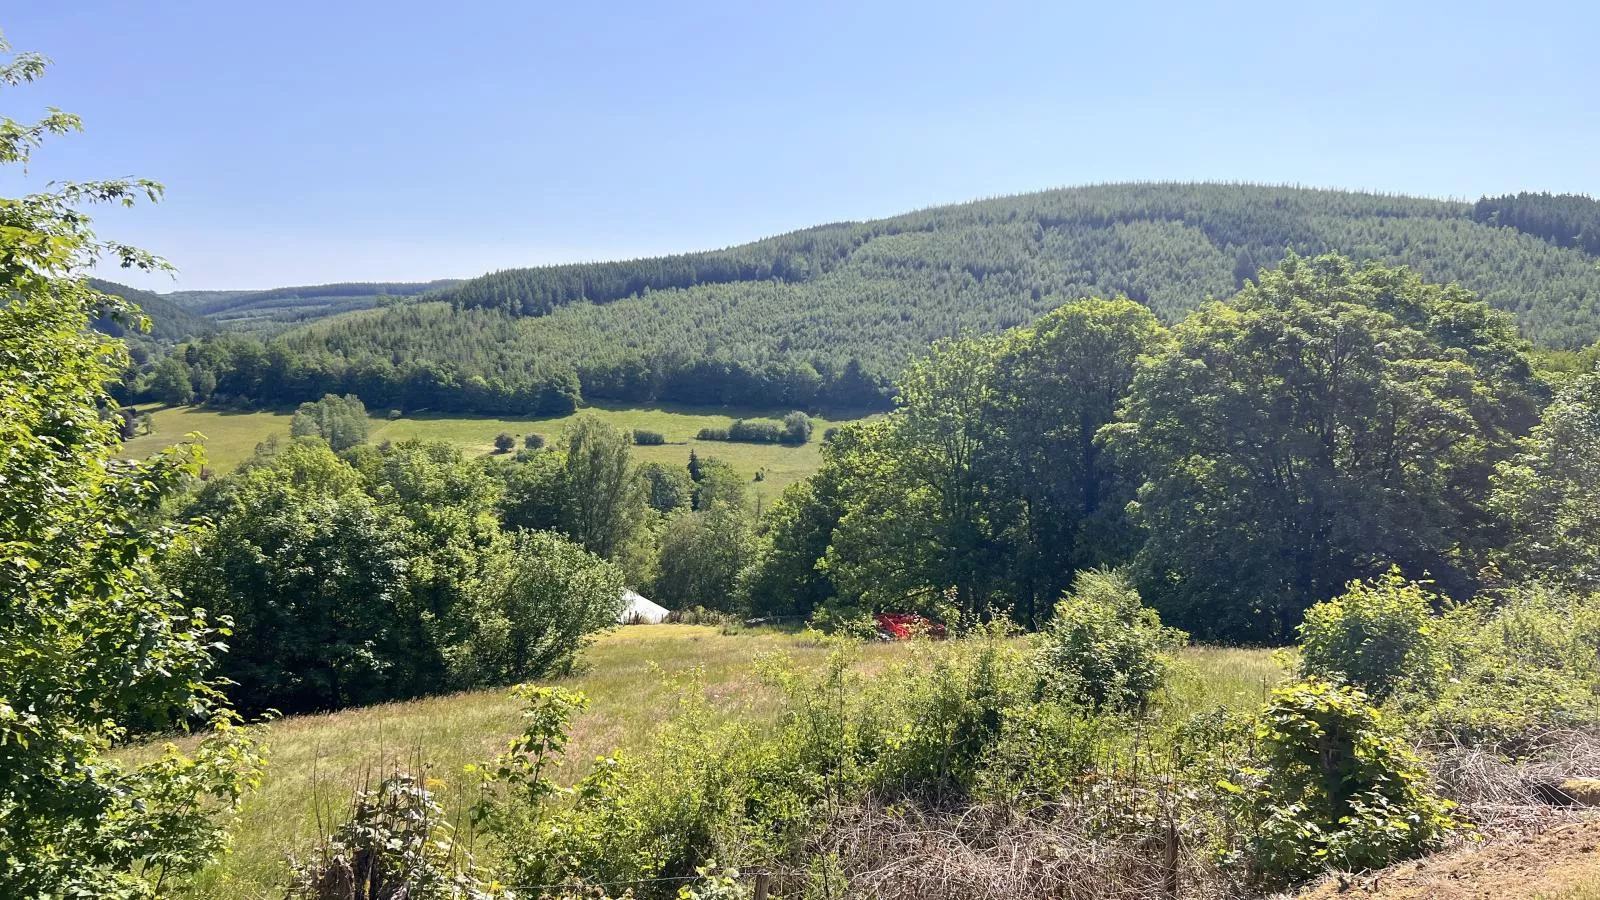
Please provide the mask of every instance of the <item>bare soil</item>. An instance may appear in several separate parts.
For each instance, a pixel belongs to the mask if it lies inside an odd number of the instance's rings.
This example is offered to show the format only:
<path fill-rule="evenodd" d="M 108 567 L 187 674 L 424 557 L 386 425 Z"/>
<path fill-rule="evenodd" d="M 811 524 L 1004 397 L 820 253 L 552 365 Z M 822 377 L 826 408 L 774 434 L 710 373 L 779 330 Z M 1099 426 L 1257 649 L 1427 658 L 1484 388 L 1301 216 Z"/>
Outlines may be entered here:
<path fill-rule="evenodd" d="M 1303 898 L 1375 898 L 1387 900 L 1483 900 L 1490 898 L 1559 898 L 1600 896 L 1600 818 L 1570 820 L 1536 831 L 1487 834 L 1482 842 L 1362 876 L 1334 876 L 1299 895 Z"/>

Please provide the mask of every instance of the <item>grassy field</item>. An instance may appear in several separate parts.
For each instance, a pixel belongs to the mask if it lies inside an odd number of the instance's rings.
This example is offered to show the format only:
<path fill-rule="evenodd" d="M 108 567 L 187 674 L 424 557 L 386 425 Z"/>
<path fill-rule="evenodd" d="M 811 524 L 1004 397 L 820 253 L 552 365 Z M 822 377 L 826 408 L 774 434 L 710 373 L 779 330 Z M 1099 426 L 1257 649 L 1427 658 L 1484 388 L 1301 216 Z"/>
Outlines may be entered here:
<path fill-rule="evenodd" d="M 694 436 L 704 427 L 726 427 L 737 417 L 758 417 L 762 412 L 735 410 L 713 412 L 677 407 L 634 408 L 593 407 L 579 412 L 598 416 L 618 428 L 630 431 L 638 429 L 660 432 L 671 444 L 635 447 L 636 459 L 686 465 L 691 448 L 702 457 L 716 457 L 729 463 L 751 480 L 761 471 L 764 480 L 750 484 L 753 498 L 769 504 L 786 486 L 816 470 L 820 464 L 820 440 L 823 429 L 841 422 L 817 418 L 813 441 L 799 447 L 699 441 Z M 151 409 L 155 431 L 125 443 L 123 454 L 130 458 L 145 457 L 194 433 L 203 434 L 208 466 L 220 473 L 231 471 L 271 435 L 288 438 L 291 416 L 288 412 L 222 412 L 186 407 Z M 511 432 L 520 443 L 523 435 L 534 432 L 553 440 L 573 417 L 507 419 L 486 417 L 417 415 L 394 420 L 376 416 L 372 417 L 369 441 L 418 439 L 449 442 L 473 454 L 489 454 L 498 433 Z"/>
<path fill-rule="evenodd" d="M 293 717 L 267 726 L 271 762 L 264 786 L 246 801 L 233 853 L 197 884 L 197 895 L 261 898 L 282 896 L 274 887 L 286 876 L 285 851 L 315 841 L 321 823 L 337 822 L 347 810 L 350 793 L 389 765 L 413 766 L 419 757 L 429 761 L 429 776 L 444 783 L 439 794 L 450 809 L 460 810 L 473 789 L 463 772 L 464 765 L 493 758 L 518 729 L 521 704 L 501 689 L 444 696 L 322 715 Z M 574 724 L 563 779 L 580 778 L 592 758 L 614 750 L 641 748 L 676 708 L 682 676 L 696 669 L 709 699 L 727 715 L 760 719 L 775 710 L 774 695 L 755 673 L 755 662 L 766 654 L 785 653 L 800 669 L 820 666 L 829 650 L 792 634 L 762 629 L 728 636 L 706 626 L 662 625 L 625 627 L 602 637 L 586 656 L 587 671 L 561 683 L 589 695 L 593 705 Z M 1186 650 L 1169 701 L 1175 713 L 1219 703 L 1242 707 L 1259 705 L 1269 685 L 1282 678 L 1285 670 L 1269 651 L 1198 648 Z M 905 655 L 908 644 L 864 644 L 857 667 L 870 671 Z"/>

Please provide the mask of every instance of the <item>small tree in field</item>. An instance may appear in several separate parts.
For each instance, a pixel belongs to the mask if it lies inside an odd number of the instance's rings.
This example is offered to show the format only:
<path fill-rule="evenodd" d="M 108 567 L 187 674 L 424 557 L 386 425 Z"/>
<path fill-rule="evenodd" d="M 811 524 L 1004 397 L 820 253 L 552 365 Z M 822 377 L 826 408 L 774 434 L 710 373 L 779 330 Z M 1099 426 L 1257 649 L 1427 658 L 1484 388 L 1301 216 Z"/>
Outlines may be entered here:
<path fill-rule="evenodd" d="M 1091 570 L 1079 573 L 1070 592 L 1059 603 L 1041 643 L 1037 660 L 1044 681 L 1067 698 L 1101 708 L 1125 710 L 1143 707 L 1161 685 L 1170 666 L 1169 654 L 1186 643 L 1187 635 L 1176 629 L 1163 627 L 1156 612 L 1142 605 L 1138 594 L 1121 571 Z"/>
<path fill-rule="evenodd" d="M 296 411 L 291 422 L 291 434 L 295 437 L 322 437 L 334 451 L 341 451 L 366 442 L 368 435 L 367 412 L 361 400 L 354 395 L 339 396 L 327 393 L 320 401 L 303 403 Z"/>
<path fill-rule="evenodd" d="M 1344 679 L 1381 702 L 1397 688 L 1406 685 L 1428 692 L 1442 676 L 1446 666 L 1432 611 L 1443 600 L 1414 582 L 1407 582 L 1397 569 L 1379 578 L 1351 583 L 1343 595 L 1310 607 L 1299 629 L 1304 672 L 1327 679 Z"/>
<path fill-rule="evenodd" d="M 496 453 L 502 454 L 511 452 L 516 446 L 515 436 L 508 432 L 501 432 L 494 440 L 494 448 Z"/>

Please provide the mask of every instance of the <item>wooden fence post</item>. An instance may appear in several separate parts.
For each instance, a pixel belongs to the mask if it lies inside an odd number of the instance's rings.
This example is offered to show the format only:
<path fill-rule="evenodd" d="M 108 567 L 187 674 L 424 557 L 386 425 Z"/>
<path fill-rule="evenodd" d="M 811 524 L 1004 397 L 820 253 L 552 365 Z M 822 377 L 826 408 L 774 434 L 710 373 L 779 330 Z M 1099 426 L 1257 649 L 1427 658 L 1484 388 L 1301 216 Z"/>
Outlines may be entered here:
<path fill-rule="evenodd" d="M 770 878 L 770 874 L 765 872 L 759 872 L 755 875 L 754 894 L 754 900 L 768 900 Z"/>

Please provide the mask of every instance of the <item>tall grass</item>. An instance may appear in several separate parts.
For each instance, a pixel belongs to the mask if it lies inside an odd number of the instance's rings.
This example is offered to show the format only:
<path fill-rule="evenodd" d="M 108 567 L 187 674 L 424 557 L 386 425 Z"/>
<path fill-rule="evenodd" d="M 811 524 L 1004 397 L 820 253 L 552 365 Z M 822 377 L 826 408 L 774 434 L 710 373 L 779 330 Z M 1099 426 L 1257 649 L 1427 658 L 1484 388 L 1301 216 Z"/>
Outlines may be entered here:
<path fill-rule="evenodd" d="M 425 758 L 440 798 L 452 818 L 460 816 L 475 797 L 476 785 L 463 771 L 468 764 L 493 758 L 519 729 L 521 704 L 501 688 L 279 720 L 265 727 L 271 760 L 265 784 L 244 803 L 231 855 L 201 875 L 193 890 L 198 897 L 227 896 L 239 900 L 278 897 L 288 872 L 286 852 L 310 846 L 348 811 L 350 794 L 396 765 L 408 767 Z M 788 633 L 764 628 L 726 635 L 707 625 L 628 626 L 601 637 L 585 656 L 585 670 L 558 683 L 590 696 L 591 708 L 575 721 L 560 781 L 570 783 L 583 775 L 591 759 L 614 750 L 640 750 L 651 743 L 657 729 L 675 712 L 683 677 L 693 671 L 719 714 L 759 722 L 776 712 L 779 696 L 756 672 L 760 658 L 783 653 L 800 669 L 813 669 L 825 663 L 829 648 Z M 1283 670 L 1267 651 L 1200 647 L 1185 651 L 1163 707 L 1172 716 L 1222 703 L 1242 709 L 1259 703 L 1264 687 L 1282 678 Z M 906 656 L 907 644 L 871 643 L 861 648 L 857 665 L 868 672 Z"/>

